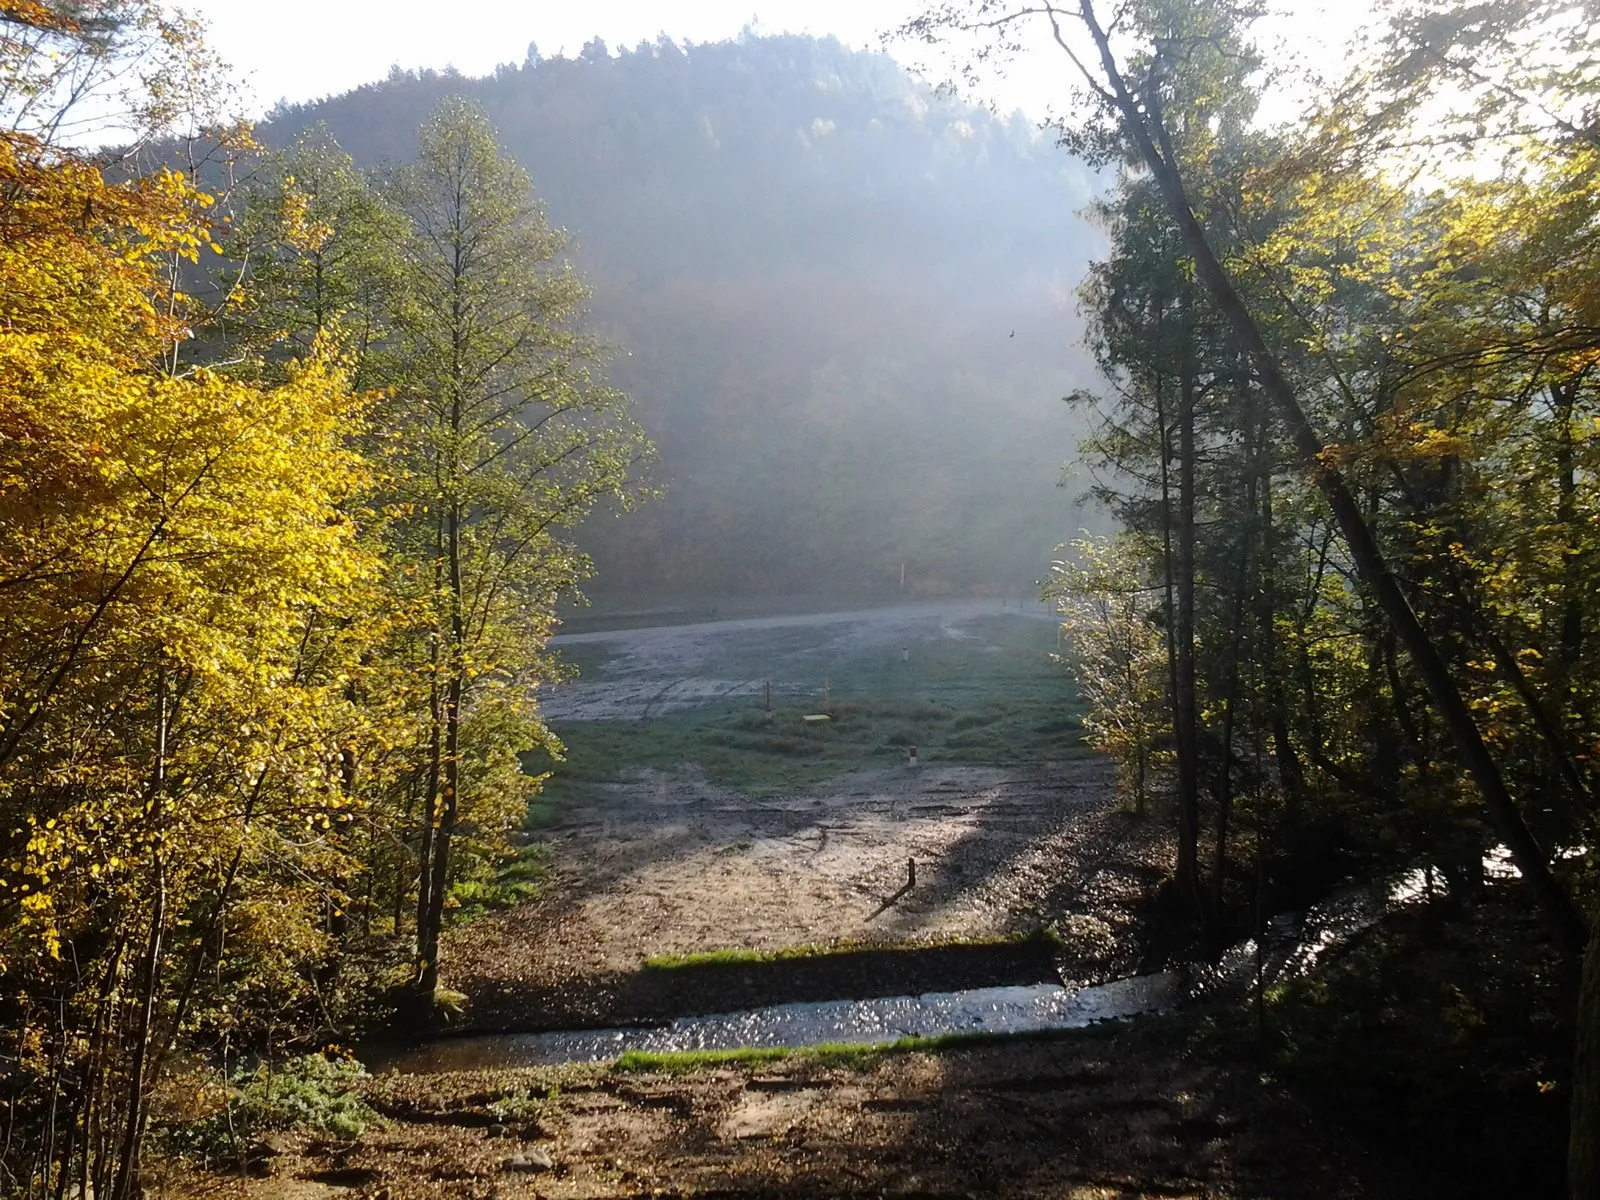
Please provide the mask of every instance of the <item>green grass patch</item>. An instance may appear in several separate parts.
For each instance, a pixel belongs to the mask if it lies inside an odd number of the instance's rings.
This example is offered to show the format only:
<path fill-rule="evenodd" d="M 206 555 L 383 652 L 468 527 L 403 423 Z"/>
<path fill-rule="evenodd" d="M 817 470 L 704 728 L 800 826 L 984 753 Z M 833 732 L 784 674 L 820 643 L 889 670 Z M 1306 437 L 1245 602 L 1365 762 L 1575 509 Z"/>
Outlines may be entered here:
<path fill-rule="evenodd" d="M 683 1074 L 720 1066 L 798 1060 L 826 1067 L 844 1067 L 861 1070 L 870 1069 L 886 1056 L 913 1053 L 935 1053 L 1010 1042 L 1033 1042 L 1059 1040 L 1098 1032 L 1085 1027 L 1008 1033 L 980 1032 L 904 1037 L 891 1042 L 830 1043 L 801 1047 L 748 1047 L 725 1050 L 668 1051 L 627 1051 L 616 1060 L 612 1067 L 619 1072 Z"/>
<path fill-rule="evenodd" d="M 700 967 L 774 962 L 868 953 L 913 952 L 951 946 L 996 947 L 1037 944 L 1060 948 L 1065 944 L 1061 936 L 1052 926 L 1032 931 L 1012 933 L 993 937 L 953 938 L 917 943 L 874 943 L 851 940 L 822 944 L 805 944 L 768 950 L 733 948 L 721 948 L 709 951 L 651 956 L 645 960 L 646 969 L 669 970 Z"/>
<path fill-rule="evenodd" d="M 527 769 L 556 772 L 529 816 L 531 828 L 548 822 L 568 800 L 597 785 L 619 781 L 631 767 L 672 770 L 688 765 L 700 768 L 712 782 L 755 797 L 804 791 L 854 771 L 903 764 L 908 747 L 916 745 L 922 764 L 1016 765 L 1084 756 L 1080 704 L 1068 675 L 1049 658 L 1057 643 L 1054 623 L 999 615 L 966 623 L 967 636 L 913 644 L 909 662 L 892 645 L 842 654 L 828 654 L 824 635 L 813 629 L 780 630 L 768 648 L 774 662 L 808 664 L 773 682 L 776 712 L 766 713 L 752 696 L 718 701 L 641 720 L 556 722 L 553 727 L 568 748 L 563 764 L 530 754 Z M 764 678 L 772 667 L 749 648 L 700 666 L 704 674 L 721 678 Z M 590 678 L 604 677 L 604 660 L 581 664 Z M 806 723 L 804 715 L 826 711 L 831 721 Z"/>
<path fill-rule="evenodd" d="M 645 961 L 646 968 L 653 970 L 664 970 L 749 963 L 761 963 L 815 957 L 836 953 L 849 953 L 846 949 L 824 946 L 798 946 L 772 950 L 760 950 L 725 948 L 702 952 L 649 956 Z"/>
<path fill-rule="evenodd" d="M 535 841 L 516 847 L 513 853 L 498 864 L 481 866 L 479 875 L 459 879 L 450 885 L 447 902 L 448 919 L 453 924 L 464 923 L 488 912 L 507 908 L 536 899 L 541 895 L 549 869 L 547 844 Z"/>
<path fill-rule="evenodd" d="M 167 1127 L 159 1131 L 156 1140 L 171 1152 L 208 1157 L 231 1153 L 264 1131 L 299 1130 L 329 1135 L 342 1140 L 354 1139 L 381 1120 L 360 1095 L 359 1088 L 367 1073 L 355 1060 L 311 1054 L 276 1063 L 263 1062 L 251 1070 L 240 1070 L 221 1089 L 222 1106 L 202 1119 Z"/>

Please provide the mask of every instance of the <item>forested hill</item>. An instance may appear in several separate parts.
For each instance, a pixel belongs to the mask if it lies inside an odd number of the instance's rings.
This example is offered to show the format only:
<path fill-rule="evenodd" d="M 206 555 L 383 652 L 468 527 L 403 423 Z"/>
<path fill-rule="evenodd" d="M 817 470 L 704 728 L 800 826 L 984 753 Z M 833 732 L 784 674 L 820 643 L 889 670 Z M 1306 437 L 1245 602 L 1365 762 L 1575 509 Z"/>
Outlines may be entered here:
<path fill-rule="evenodd" d="M 884 56 L 848 50 L 832 39 L 745 36 L 736 41 L 681 47 L 666 40 L 613 54 L 596 41 L 575 59 L 536 57 L 478 80 L 449 73 L 401 74 L 332 99 L 276 111 L 260 135 L 274 145 L 321 121 L 363 165 L 410 157 L 415 130 L 440 96 L 459 92 L 485 106 L 507 149 L 529 170 L 554 222 L 570 232 L 602 335 L 619 347 L 611 379 L 632 393 L 662 456 L 654 469 L 665 496 L 622 521 L 594 518 L 583 534 L 601 572 L 588 591 L 602 608 L 625 609 L 726 598 L 865 600 L 901 596 L 921 596 L 1024 589 L 1044 573 L 1053 547 L 1084 521 L 1058 480 L 1079 434 L 1061 396 L 1090 379 L 1072 292 L 1098 237 L 1081 216 L 1094 177 L 1019 116 L 1006 121 L 934 93 Z"/>

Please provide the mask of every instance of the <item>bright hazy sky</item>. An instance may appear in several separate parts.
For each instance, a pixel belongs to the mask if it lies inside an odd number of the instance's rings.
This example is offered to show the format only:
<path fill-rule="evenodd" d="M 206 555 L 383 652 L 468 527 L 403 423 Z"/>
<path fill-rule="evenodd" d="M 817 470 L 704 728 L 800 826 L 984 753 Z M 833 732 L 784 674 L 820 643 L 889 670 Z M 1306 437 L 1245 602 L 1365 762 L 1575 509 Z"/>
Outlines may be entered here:
<path fill-rule="evenodd" d="M 544 57 L 572 56 L 597 33 L 614 50 L 666 33 L 677 40 L 703 42 L 735 36 L 748 24 L 761 33 L 798 32 L 834 36 L 856 48 L 878 48 L 880 35 L 919 10 L 918 0 L 613 0 L 593 5 L 565 0 L 275 0 L 180 0 L 180 6 L 209 21 L 213 48 L 241 75 L 259 113 L 281 99 L 304 101 L 339 93 L 385 76 L 392 64 L 407 68 L 453 66 L 466 75 L 483 75 L 502 62 L 522 63 L 531 40 Z M 1052 48 L 1016 65 L 984 100 L 1040 118 L 1067 98 L 1066 62 Z M 1286 0 L 1294 15 L 1274 22 L 1275 31 L 1310 50 L 1311 61 L 1328 56 L 1307 44 L 1349 29 L 1355 16 L 1369 12 L 1372 0 Z M 936 63 L 927 63 L 933 83 L 949 74 Z M 912 46 L 892 47 L 896 57 L 908 62 Z"/>
<path fill-rule="evenodd" d="M 213 47 L 249 81 L 261 106 L 269 107 L 280 98 L 299 101 L 336 93 L 385 76 L 393 63 L 406 68 L 454 66 L 467 75 L 482 75 L 501 62 L 522 63 L 530 40 L 544 57 L 573 56 L 597 33 L 614 49 L 653 39 L 662 31 L 680 41 L 712 41 L 734 36 L 753 20 L 758 31 L 832 34 L 856 48 L 875 45 L 878 33 L 913 12 L 915 0 L 696 0 L 664 4 L 645 0 L 610 0 L 595 5 L 552 0 L 263 0 L 180 0 L 180 6 L 208 20 Z"/>

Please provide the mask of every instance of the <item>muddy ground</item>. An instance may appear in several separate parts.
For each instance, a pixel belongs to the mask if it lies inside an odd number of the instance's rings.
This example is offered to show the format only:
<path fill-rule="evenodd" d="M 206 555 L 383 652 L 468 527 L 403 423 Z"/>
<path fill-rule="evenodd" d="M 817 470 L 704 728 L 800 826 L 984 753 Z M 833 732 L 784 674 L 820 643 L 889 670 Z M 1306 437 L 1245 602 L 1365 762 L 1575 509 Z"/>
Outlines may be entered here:
<path fill-rule="evenodd" d="M 707 972 L 648 972 L 647 958 L 727 948 L 766 950 L 823 944 L 915 946 L 1027 933 L 1048 925 L 1061 933 L 1063 970 L 1082 981 L 1131 971 L 1140 953 L 1135 928 L 1138 906 L 1163 870 L 1168 844 L 1160 833 L 1109 806 L 1106 768 L 1094 760 L 1023 770 L 900 767 L 848 778 L 831 790 L 757 802 L 726 793 L 688 771 L 672 776 L 653 772 L 612 788 L 553 832 L 554 879 L 542 900 L 474 923 L 456 934 L 447 946 L 447 985 L 469 996 L 463 1024 L 472 1029 L 538 1029 L 633 1021 L 823 996 L 726 991 L 700 997 L 688 993 Z M 883 995 L 1023 980 L 986 976 L 980 965 L 974 974 L 940 980 L 924 977 L 840 985 L 833 996 Z M 914 859 L 917 885 L 885 911 L 881 904 L 905 884 Z M 725 971 L 713 983 L 738 985 Z"/>
<path fill-rule="evenodd" d="M 378 1078 L 369 1092 L 390 1123 L 351 1144 L 299 1136 L 275 1141 L 266 1179 L 206 1180 L 208 1194 L 303 1200 L 401 1200 L 698 1196 L 732 1200 L 840 1197 L 1051 1197 L 1066 1200 L 1423 1197 L 1435 1194 L 1396 1163 L 1370 1161 L 1320 1114 L 1256 1069 L 1188 1060 L 1186 1024 L 1156 1021 L 1049 1041 L 886 1057 L 856 1070 L 802 1061 L 704 1069 L 686 1074 L 627 1074 L 601 1067 Z"/>
<path fill-rule="evenodd" d="M 1056 758 L 1015 766 L 965 765 L 925 746 L 914 768 L 903 750 L 869 757 L 832 780 L 770 793 L 719 785 L 694 763 L 631 770 L 565 799 L 539 835 L 549 841 L 552 873 L 541 900 L 458 929 L 445 947 L 446 984 L 468 997 L 462 1028 L 531 1030 L 633 1022 L 789 1000 L 902 994 L 1050 977 L 1001 947 L 953 955 L 839 961 L 833 987 L 815 963 L 804 981 L 787 978 L 799 971 L 645 971 L 648 958 L 721 949 L 769 950 L 816 945 L 923 947 L 1023 935 L 1048 927 L 1059 936 L 1059 971 L 1081 983 L 1129 973 L 1140 959 L 1137 912 L 1169 865 L 1170 840 L 1157 824 L 1132 818 L 1113 803 L 1109 765 L 1084 751 L 1075 725 Z M 780 705 L 821 706 L 819 681 L 833 693 L 894 690 L 899 681 L 870 669 L 885 648 L 890 671 L 903 654 L 909 675 L 954 644 L 963 657 L 911 680 L 900 702 L 913 712 L 941 697 L 983 691 L 990 659 L 1007 647 L 994 640 L 1052 632 L 1038 617 L 953 605 L 827 617 L 784 618 L 573 638 L 564 645 L 606 649 L 587 676 L 550 696 L 546 707 L 558 729 L 573 730 L 574 715 L 640 728 L 698 697 L 740 689 L 753 716 L 766 681 L 736 678 L 757 668 L 776 678 Z M 1038 650 L 1039 677 L 1070 705 L 1070 686 Z M 906 885 L 915 861 L 916 885 L 886 910 L 882 903 Z"/>
<path fill-rule="evenodd" d="M 894 694 L 881 723 L 834 749 L 826 772 L 762 774 L 750 753 L 715 772 L 696 762 L 611 763 L 553 805 L 537 835 L 548 840 L 551 871 L 540 900 L 457 928 L 445 948 L 445 983 L 467 997 L 455 1031 L 597 1027 L 793 1000 L 901 994 L 1052 976 L 1085 983 L 1134 971 L 1144 950 L 1139 921 L 1171 858 L 1165 821 L 1131 817 L 1113 802 L 1109 768 L 1039 715 L 1071 704 L 1068 690 L 1030 642 L 1022 674 L 984 671 L 1038 632 L 972 609 L 933 609 L 582 637 L 567 644 L 588 658 L 589 678 L 548 698 L 548 712 L 578 738 L 582 721 L 607 721 L 613 748 L 647 737 L 651 724 L 710 701 L 754 705 L 774 678 L 781 706 L 820 707 L 827 691 Z M 180 1173 L 175 1191 L 261 1198 L 723 1197 L 931 1196 L 1150 1197 L 1393 1197 L 1429 1195 L 1394 1162 L 1381 1163 L 1257 1066 L 1205 1051 L 1202 1020 L 1193 1014 L 1084 1030 L 1052 1040 L 1014 1041 L 837 1063 L 802 1058 L 639 1075 L 607 1065 L 374 1076 L 364 1090 L 386 1122 L 351 1144 L 295 1133 L 257 1145 L 250 1176 Z M 663 969 L 646 965 L 653 956 L 820 945 L 852 950 L 823 960 Z M 964 761 L 1031 729 L 1024 763 Z M 912 768 L 897 729 L 907 730 L 943 730 Z M 1009 694 L 1035 689 L 1026 706 L 979 711 L 997 685 Z M 1058 939 L 1005 942 L 1048 926 Z M 905 881 L 913 859 L 917 884 L 885 909 Z M 1001 731 L 985 743 L 969 736 L 978 727 Z M 708 745 L 736 726 L 708 726 Z"/>
<path fill-rule="evenodd" d="M 875 679 L 876 692 L 894 691 L 901 683 L 914 691 L 933 682 L 917 674 L 928 647 L 943 642 L 984 642 L 984 622 L 999 621 L 1051 626 L 1054 620 L 1044 605 L 973 602 L 911 605 L 846 612 L 763 617 L 560 635 L 552 640 L 553 648 L 588 668 L 541 699 L 546 718 L 558 724 L 574 720 L 645 720 L 731 696 L 764 697 L 767 685 L 773 685 L 779 698 L 821 694 L 820 684 L 830 677 L 847 679 L 863 658 L 885 648 L 904 655 L 905 678 Z"/>

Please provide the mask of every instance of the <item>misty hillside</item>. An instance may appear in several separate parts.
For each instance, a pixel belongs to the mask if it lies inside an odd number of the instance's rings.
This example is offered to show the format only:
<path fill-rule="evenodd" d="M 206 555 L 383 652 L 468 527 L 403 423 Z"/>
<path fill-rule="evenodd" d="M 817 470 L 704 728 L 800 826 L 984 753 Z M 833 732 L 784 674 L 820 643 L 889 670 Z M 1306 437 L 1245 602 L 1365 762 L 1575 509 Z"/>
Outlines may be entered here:
<path fill-rule="evenodd" d="M 832 39 L 750 37 L 682 48 L 666 40 L 613 55 L 594 42 L 575 60 L 536 57 L 484 79 L 406 73 L 309 106 L 280 107 L 261 134 L 275 144 L 320 121 L 365 165 L 410 156 L 414 129 L 441 95 L 463 92 L 486 107 L 509 151 L 530 171 L 555 223 L 569 230 L 601 333 L 619 348 L 612 380 L 630 392 L 662 455 L 654 474 L 665 495 L 623 521 L 594 518 L 583 535 L 601 573 L 588 590 L 600 608 L 631 609 L 723 598 L 865 600 L 902 594 L 918 596 L 1023 590 L 1044 573 L 1052 547 L 1084 521 L 1058 480 L 1079 434 L 1061 396 L 1091 377 L 1071 294 L 1098 236 L 1080 218 L 1093 177 L 1019 117 L 1007 121 L 934 94 L 884 56 L 848 50 Z"/>

